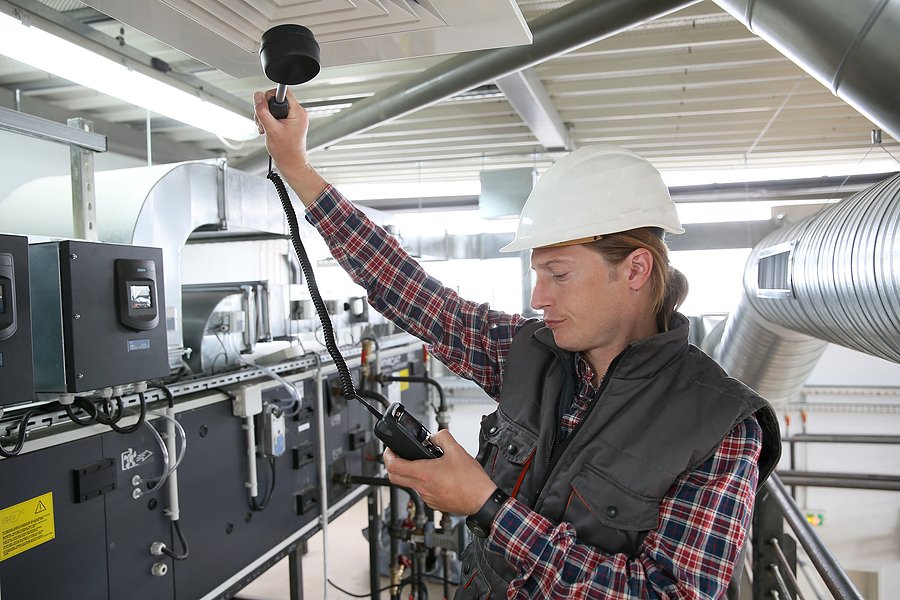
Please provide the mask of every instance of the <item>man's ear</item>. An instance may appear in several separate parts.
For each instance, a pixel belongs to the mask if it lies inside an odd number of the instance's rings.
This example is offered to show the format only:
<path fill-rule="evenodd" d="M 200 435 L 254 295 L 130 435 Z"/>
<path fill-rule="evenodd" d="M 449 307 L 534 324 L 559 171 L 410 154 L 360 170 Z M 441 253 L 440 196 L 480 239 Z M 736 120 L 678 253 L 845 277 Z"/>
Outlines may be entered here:
<path fill-rule="evenodd" d="M 653 255 L 647 248 L 638 248 L 629 255 L 624 262 L 627 268 L 627 274 L 628 286 L 635 291 L 639 290 L 646 284 L 650 277 L 653 266 Z"/>

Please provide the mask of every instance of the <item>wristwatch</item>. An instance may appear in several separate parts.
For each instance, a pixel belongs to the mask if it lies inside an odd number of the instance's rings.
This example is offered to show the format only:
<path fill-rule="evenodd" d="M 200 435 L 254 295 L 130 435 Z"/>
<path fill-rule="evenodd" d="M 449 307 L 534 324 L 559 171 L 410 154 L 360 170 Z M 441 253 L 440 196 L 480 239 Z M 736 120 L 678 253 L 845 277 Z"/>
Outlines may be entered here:
<path fill-rule="evenodd" d="M 466 524 L 473 534 L 482 538 L 487 538 L 490 533 L 491 527 L 500 508 L 509 496 L 498 487 L 477 512 L 471 515 L 466 518 Z"/>

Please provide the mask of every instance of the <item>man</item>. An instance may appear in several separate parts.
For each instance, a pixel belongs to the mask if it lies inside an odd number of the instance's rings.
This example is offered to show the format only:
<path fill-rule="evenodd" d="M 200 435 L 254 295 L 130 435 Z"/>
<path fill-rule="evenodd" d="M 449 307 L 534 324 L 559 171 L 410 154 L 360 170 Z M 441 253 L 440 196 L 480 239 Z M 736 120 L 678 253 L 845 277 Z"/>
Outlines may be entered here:
<path fill-rule="evenodd" d="M 307 218 L 325 238 L 335 258 L 368 293 L 369 302 L 385 316 L 431 345 L 431 352 L 461 376 L 474 380 L 499 403 L 498 410 L 483 419 L 478 460 L 470 457 L 446 430 L 431 438 L 445 453 L 439 460 L 405 461 L 386 449 L 384 459 L 391 482 L 416 489 L 434 509 L 464 515 L 477 538 L 462 554 L 462 573 L 458 598 L 721 597 L 729 584 L 749 525 L 755 488 L 771 471 L 780 453 L 777 420 L 770 406 L 688 342 L 688 320 L 675 311 L 687 291 L 684 276 L 669 266 L 663 232 L 682 233 L 673 204 L 658 173 L 648 162 L 623 149 L 609 146 L 582 148 L 556 163 L 539 180 L 522 211 L 515 240 L 504 251 L 531 250 L 536 280 L 531 307 L 543 311 L 543 319 L 526 319 L 462 299 L 426 273 L 385 233 L 323 180 L 308 163 L 305 145 L 308 116 L 289 93 L 290 115 L 280 122 L 270 116 L 263 93 L 255 94 L 256 117 L 276 166 L 307 208 Z"/>

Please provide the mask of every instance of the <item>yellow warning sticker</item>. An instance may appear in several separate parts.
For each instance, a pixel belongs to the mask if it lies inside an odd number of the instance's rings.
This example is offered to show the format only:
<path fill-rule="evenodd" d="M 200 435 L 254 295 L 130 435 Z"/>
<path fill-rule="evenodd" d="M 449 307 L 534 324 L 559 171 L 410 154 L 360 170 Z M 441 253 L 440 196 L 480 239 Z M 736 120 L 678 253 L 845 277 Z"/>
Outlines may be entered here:
<path fill-rule="evenodd" d="M 0 562 L 51 540 L 55 538 L 55 532 L 52 491 L 5 509 L 0 510 Z"/>
<path fill-rule="evenodd" d="M 401 393 L 409 389 L 411 384 L 408 382 L 400 382 L 399 388 Z M 403 369 L 397 373 L 398 376 L 403 377 L 409 377 L 410 375 L 409 369 Z"/>

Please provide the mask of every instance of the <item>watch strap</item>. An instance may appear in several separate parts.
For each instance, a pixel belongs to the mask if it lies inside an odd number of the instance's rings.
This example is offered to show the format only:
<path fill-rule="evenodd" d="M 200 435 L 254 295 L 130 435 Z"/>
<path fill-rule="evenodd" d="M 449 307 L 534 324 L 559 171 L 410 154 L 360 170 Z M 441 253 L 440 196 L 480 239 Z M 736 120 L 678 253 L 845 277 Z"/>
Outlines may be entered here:
<path fill-rule="evenodd" d="M 495 490 L 477 512 L 467 517 L 466 523 L 470 530 L 478 537 L 486 538 L 490 533 L 491 527 L 500 509 L 509 496 L 498 487 Z"/>

